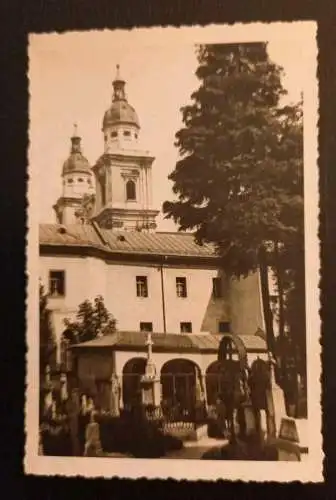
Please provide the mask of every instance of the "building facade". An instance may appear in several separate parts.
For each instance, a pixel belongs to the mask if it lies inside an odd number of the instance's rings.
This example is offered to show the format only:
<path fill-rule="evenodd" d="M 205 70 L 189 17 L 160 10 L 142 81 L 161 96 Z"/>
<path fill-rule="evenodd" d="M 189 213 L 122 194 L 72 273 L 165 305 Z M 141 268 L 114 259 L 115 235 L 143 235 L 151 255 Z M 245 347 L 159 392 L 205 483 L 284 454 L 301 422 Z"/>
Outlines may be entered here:
<path fill-rule="evenodd" d="M 66 319 L 74 319 L 80 302 L 102 295 L 107 308 L 117 320 L 117 332 L 81 345 L 74 349 L 79 379 L 88 386 L 103 387 L 101 403 L 105 408 L 110 405 L 112 377 L 116 377 L 121 388 L 121 405 L 129 401 L 131 389 L 125 389 L 125 374 L 137 376 L 144 373 L 147 353 L 146 334 L 152 332 L 153 358 L 158 376 L 167 381 L 172 372 L 196 373 L 192 383 L 194 390 L 199 379 L 202 392 L 207 393 L 205 378 L 218 359 L 218 346 L 223 335 L 234 335 L 242 340 L 249 357 L 266 356 L 266 342 L 260 332 L 264 328 L 258 272 L 242 280 L 229 279 L 221 267 L 219 259 L 210 245 L 197 246 L 192 234 L 158 232 L 155 220 L 159 211 L 152 206 L 152 169 L 155 157 L 139 148 L 140 122 L 134 109 L 127 101 L 124 80 L 119 76 L 119 68 L 113 86 L 112 102 L 103 119 L 104 152 L 92 168 L 82 154 L 80 138 L 76 129 L 71 140 L 71 152 L 62 169 L 63 193 L 55 205 L 56 223 L 40 225 L 40 280 L 49 294 L 48 305 L 55 337 L 60 347 Z M 162 382 L 165 395 L 170 383 Z"/>

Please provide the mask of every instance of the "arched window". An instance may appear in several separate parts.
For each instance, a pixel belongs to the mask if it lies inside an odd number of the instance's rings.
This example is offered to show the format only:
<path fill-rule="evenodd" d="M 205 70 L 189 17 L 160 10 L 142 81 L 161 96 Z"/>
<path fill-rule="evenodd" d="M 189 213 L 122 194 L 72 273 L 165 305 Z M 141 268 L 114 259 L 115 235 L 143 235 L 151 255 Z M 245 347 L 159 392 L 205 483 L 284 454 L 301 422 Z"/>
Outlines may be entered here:
<path fill-rule="evenodd" d="M 127 200 L 135 200 L 136 198 L 136 189 L 135 182 L 131 180 L 128 180 L 126 184 L 126 196 Z"/>

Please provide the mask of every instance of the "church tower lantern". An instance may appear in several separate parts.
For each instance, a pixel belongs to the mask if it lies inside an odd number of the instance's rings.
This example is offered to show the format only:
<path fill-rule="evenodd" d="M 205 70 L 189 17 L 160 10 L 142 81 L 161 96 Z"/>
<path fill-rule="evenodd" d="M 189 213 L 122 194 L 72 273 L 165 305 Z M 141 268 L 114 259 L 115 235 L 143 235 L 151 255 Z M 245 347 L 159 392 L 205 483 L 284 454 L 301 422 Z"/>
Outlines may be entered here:
<path fill-rule="evenodd" d="M 81 138 L 78 134 L 77 127 L 75 123 L 73 136 L 71 138 L 71 147 L 69 156 L 63 165 L 62 172 L 62 194 L 53 207 L 56 214 L 57 222 L 61 224 L 73 224 L 81 222 L 80 215 L 82 207 L 82 201 L 85 196 L 94 194 L 93 177 L 89 162 L 82 154 L 81 143 Z"/>
<path fill-rule="evenodd" d="M 156 229 L 155 219 L 159 211 L 152 208 L 152 166 L 154 158 L 148 151 L 144 151 L 139 147 L 140 123 L 135 109 L 129 104 L 125 89 L 126 85 L 125 81 L 120 75 L 120 68 L 117 64 L 116 76 L 113 82 L 112 103 L 105 113 L 103 119 L 102 128 L 104 143 L 104 153 L 92 168 L 96 181 L 95 219 L 101 227 L 128 230 L 151 231 Z"/>

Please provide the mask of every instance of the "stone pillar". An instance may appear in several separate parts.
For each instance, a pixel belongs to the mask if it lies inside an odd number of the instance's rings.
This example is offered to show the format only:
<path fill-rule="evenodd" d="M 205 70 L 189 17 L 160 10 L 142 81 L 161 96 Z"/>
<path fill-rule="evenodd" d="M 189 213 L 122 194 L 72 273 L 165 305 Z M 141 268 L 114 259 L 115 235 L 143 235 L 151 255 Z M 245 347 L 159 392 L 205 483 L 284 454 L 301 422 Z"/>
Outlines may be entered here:
<path fill-rule="evenodd" d="M 68 398 L 68 390 L 67 377 L 66 373 L 61 373 L 60 378 L 60 393 L 61 401 L 65 402 Z"/>
<path fill-rule="evenodd" d="M 269 396 L 272 400 L 274 416 L 275 426 L 276 428 L 274 433 L 278 433 L 280 429 L 280 425 L 282 420 L 282 418 L 286 417 L 286 412 L 284 395 L 283 391 L 280 386 L 276 383 L 275 378 L 274 367 L 273 363 L 270 363 L 271 392 L 270 396 Z"/>
<path fill-rule="evenodd" d="M 146 364 L 145 373 L 142 377 L 141 380 L 142 404 L 147 405 L 152 405 L 157 408 L 160 404 L 161 395 L 160 380 L 156 373 L 156 368 L 152 358 L 152 348 L 153 342 L 151 337 L 151 333 L 149 331 L 146 343 L 148 349 L 147 356 L 147 360 Z"/>
<path fill-rule="evenodd" d="M 57 415 L 56 406 L 56 402 L 54 401 L 52 401 L 51 410 L 51 416 L 53 420 L 55 420 Z"/>
<path fill-rule="evenodd" d="M 255 434 L 257 425 L 256 423 L 256 419 L 254 410 L 250 401 L 247 402 L 247 403 L 243 405 L 244 418 L 245 428 L 245 432 L 246 436 L 250 436 Z"/>
<path fill-rule="evenodd" d="M 42 439 L 42 436 L 40 431 L 39 433 L 38 450 L 38 454 L 39 456 L 43 456 L 44 454 Z"/>
<path fill-rule="evenodd" d="M 52 386 L 50 372 L 50 367 L 51 366 L 47 365 L 45 371 L 45 376 L 44 387 L 43 392 L 44 390 L 43 406 L 43 410 L 44 414 L 48 413 L 49 410 L 52 409 L 53 400 L 52 395 Z"/>
<path fill-rule="evenodd" d="M 207 393 L 206 384 L 206 375 L 207 374 L 203 373 L 201 375 L 202 396 L 202 398 L 207 409 L 208 405 Z"/>
<path fill-rule="evenodd" d="M 145 374 L 141 379 L 142 401 L 142 405 L 152 405 L 156 407 L 160 406 L 161 398 L 161 390 L 160 379 L 156 375 L 151 377 Z"/>
<path fill-rule="evenodd" d="M 153 403 L 155 407 L 158 407 L 160 405 L 161 401 L 161 387 L 160 380 L 157 376 L 153 381 Z"/>
<path fill-rule="evenodd" d="M 120 392 L 119 401 L 119 408 L 121 411 L 124 407 L 123 394 L 123 376 L 124 375 L 121 374 L 117 375 L 119 384 L 119 394 Z"/>
<path fill-rule="evenodd" d="M 84 414 L 88 413 L 87 412 L 87 397 L 84 393 L 82 396 L 80 405 L 81 405 L 80 411 Z"/>
<path fill-rule="evenodd" d="M 98 456 L 102 456 L 102 449 L 100 437 L 100 433 L 99 424 L 94 421 L 94 412 L 91 412 L 91 420 L 86 429 L 85 436 L 85 443 L 84 456 L 91 457 Z"/>
<path fill-rule="evenodd" d="M 110 411 L 113 416 L 119 416 L 120 414 L 120 386 L 119 381 L 117 376 L 114 372 L 111 377 L 110 386 L 111 390 L 110 391 Z"/>
<path fill-rule="evenodd" d="M 69 419 L 70 432 L 72 445 L 73 456 L 80 456 L 80 448 L 78 436 L 79 430 L 78 419 L 80 411 L 80 406 L 79 393 L 78 389 L 73 389 L 70 396 L 69 401 L 68 407 Z"/>
<path fill-rule="evenodd" d="M 260 430 L 263 436 L 271 435 L 272 437 L 272 433 L 274 438 L 274 429 L 270 428 L 270 423 L 269 425 L 267 413 L 265 410 L 259 410 L 260 418 Z"/>

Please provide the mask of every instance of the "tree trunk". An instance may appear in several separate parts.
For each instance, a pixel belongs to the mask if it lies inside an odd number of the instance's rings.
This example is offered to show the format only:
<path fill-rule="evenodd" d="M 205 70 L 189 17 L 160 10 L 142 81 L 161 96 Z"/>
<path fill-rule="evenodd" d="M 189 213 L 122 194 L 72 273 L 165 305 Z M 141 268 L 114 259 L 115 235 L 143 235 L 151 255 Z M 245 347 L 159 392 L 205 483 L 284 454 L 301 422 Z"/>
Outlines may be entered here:
<path fill-rule="evenodd" d="M 267 350 L 272 353 L 275 359 L 275 340 L 273 324 L 273 316 L 271 308 L 270 300 L 269 287 L 268 266 L 266 251 L 265 247 L 261 247 L 259 251 L 260 279 L 261 286 L 262 304 L 263 308 L 267 343 Z M 267 393 L 267 408 L 266 412 L 267 418 L 267 432 L 270 437 L 275 437 L 276 433 L 276 428 L 273 396 L 271 386 Z"/>
<path fill-rule="evenodd" d="M 278 241 L 275 244 L 275 264 L 276 262 L 275 270 L 277 283 L 279 302 L 279 335 L 280 339 L 284 339 L 285 327 L 285 322 L 284 299 L 284 294 L 283 279 L 282 281 L 283 275 L 283 270 L 279 258 L 279 250 Z"/>
<path fill-rule="evenodd" d="M 273 316 L 270 303 L 269 285 L 268 272 L 268 266 L 267 262 L 266 249 L 262 246 L 259 251 L 259 262 L 260 280 L 261 288 L 262 304 L 264 316 L 267 344 L 267 348 L 273 355 L 275 358 L 275 340 L 273 324 Z"/>

